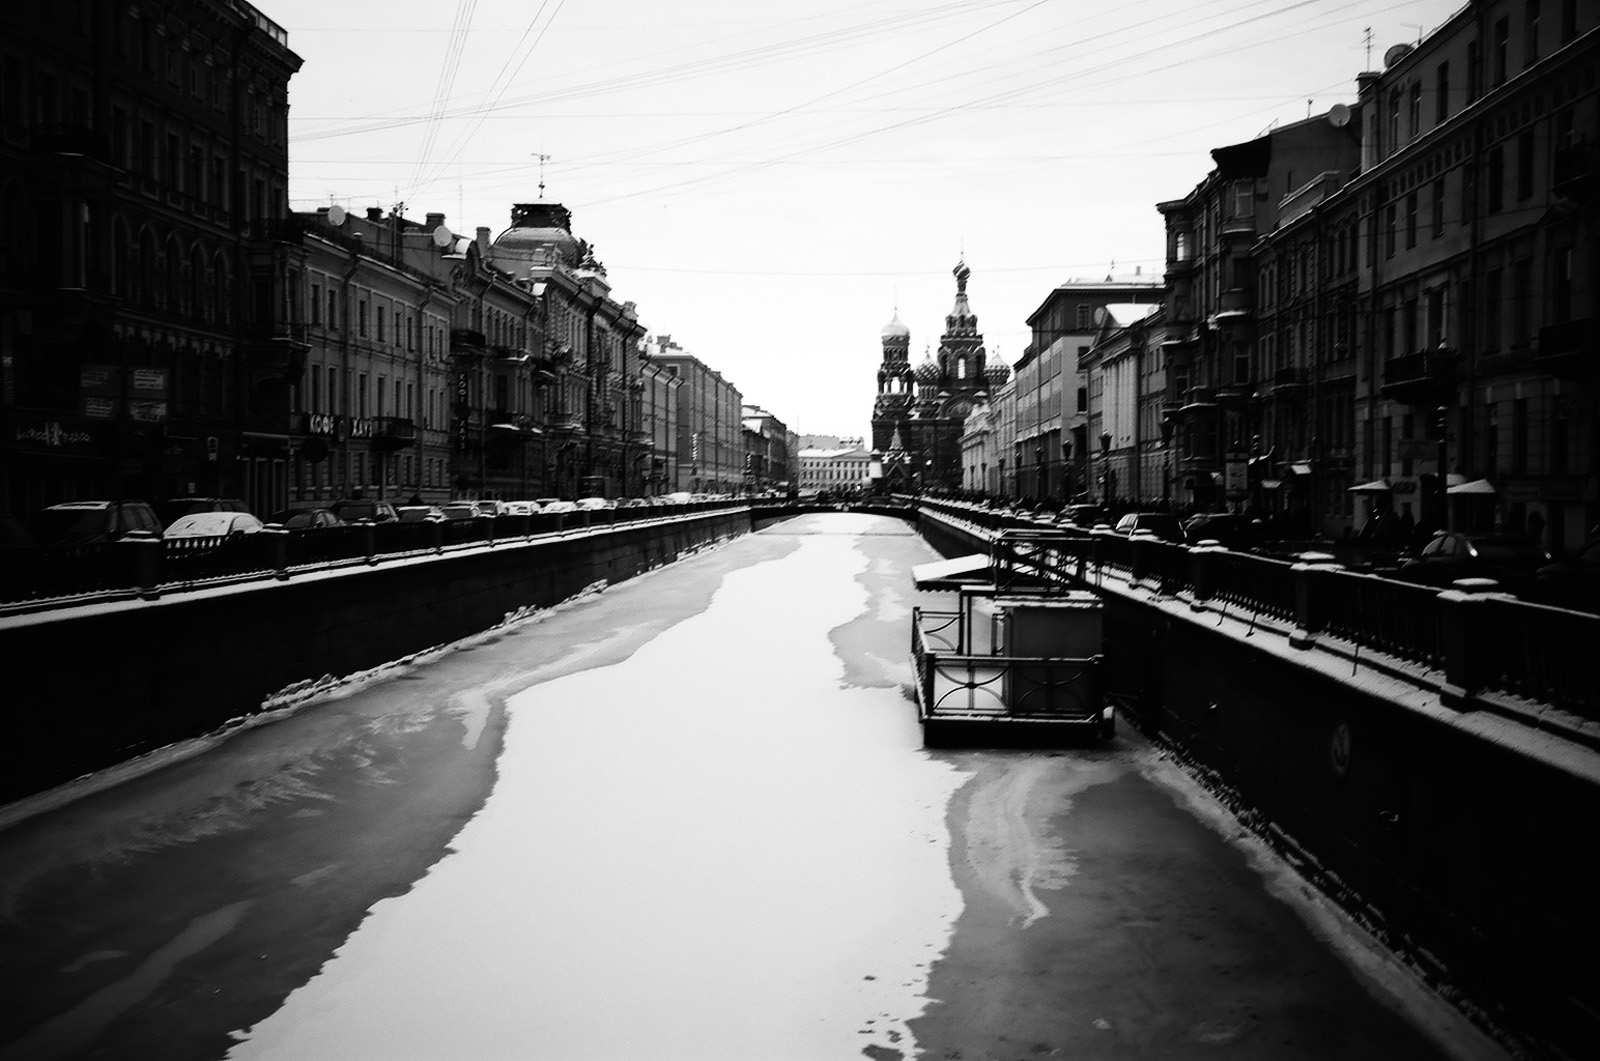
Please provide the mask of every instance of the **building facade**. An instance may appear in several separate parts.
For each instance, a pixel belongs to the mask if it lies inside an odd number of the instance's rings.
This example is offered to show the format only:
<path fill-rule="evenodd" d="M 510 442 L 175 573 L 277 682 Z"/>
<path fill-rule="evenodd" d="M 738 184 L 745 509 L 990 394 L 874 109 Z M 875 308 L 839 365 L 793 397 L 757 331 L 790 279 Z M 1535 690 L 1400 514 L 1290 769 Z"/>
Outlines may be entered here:
<path fill-rule="evenodd" d="M 680 489 L 698 493 L 734 493 L 743 489 L 745 464 L 742 431 L 742 395 L 733 384 L 673 342 L 670 335 L 658 335 L 650 359 L 679 380 L 678 397 L 677 477 Z"/>
<path fill-rule="evenodd" d="M 1016 384 L 1017 429 L 1010 463 L 1015 472 L 1016 494 L 1064 502 L 1087 492 L 1090 465 L 1096 454 L 1095 434 L 1088 430 L 1088 377 L 1083 362 L 1101 330 L 1100 311 L 1110 304 L 1156 304 L 1162 297 L 1161 283 L 1138 275 L 1121 281 L 1109 276 L 1102 282 L 1069 281 L 1057 287 L 1028 318 L 1031 342 L 1013 368 Z"/>
<path fill-rule="evenodd" d="M 822 493 L 855 495 L 867 491 L 871 486 L 869 478 L 871 453 L 862 447 L 858 445 L 838 448 L 803 449 L 799 454 L 799 491 L 804 494 Z"/>
<path fill-rule="evenodd" d="M 259 241 L 286 214 L 288 82 L 301 65 L 283 29 L 242 0 L 184 0 L 159 6 L 6 4 L 0 11 L 0 219 L 12 237 L 0 254 L 0 502 L 19 514 L 62 500 L 128 496 L 154 500 L 193 493 L 239 495 L 262 507 L 283 500 L 290 443 L 290 392 L 303 370 L 306 348 L 276 296 L 284 290 L 255 274 L 272 255 Z"/>

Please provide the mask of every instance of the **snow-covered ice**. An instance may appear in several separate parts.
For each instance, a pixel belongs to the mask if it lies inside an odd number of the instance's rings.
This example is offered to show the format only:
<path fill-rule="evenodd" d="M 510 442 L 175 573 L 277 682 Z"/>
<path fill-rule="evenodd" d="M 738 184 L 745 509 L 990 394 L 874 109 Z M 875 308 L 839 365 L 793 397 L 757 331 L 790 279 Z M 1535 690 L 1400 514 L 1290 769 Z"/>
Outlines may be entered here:
<path fill-rule="evenodd" d="M 442 860 L 408 894 L 381 902 L 321 971 L 270 1017 L 242 1033 L 230 1058 L 799 1058 L 859 1056 L 868 1045 L 910 1050 L 906 1021 L 921 1012 L 927 967 L 943 951 L 963 901 L 950 876 L 945 807 L 966 775 L 921 751 L 912 708 L 897 688 L 847 688 L 828 631 L 874 608 L 857 578 L 868 562 L 849 535 L 802 536 L 794 554 L 729 573 L 706 611 L 664 632 L 623 662 L 541 683 L 512 698 L 497 787 Z"/>

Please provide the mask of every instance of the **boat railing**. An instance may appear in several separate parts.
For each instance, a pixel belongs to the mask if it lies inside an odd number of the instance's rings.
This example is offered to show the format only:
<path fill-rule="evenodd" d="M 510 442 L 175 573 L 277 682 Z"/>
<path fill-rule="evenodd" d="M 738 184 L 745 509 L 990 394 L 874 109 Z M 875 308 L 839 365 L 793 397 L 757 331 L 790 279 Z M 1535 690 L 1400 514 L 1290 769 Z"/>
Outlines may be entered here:
<path fill-rule="evenodd" d="M 916 673 L 919 715 L 924 722 L 933 719 L 999 719 L 1090 723 L 1100 718 L 1103 697 L 1101 657 L 1081 658 L 1017 657 L 998 655 L 974 655 L 941 649 L 941 641 L 929 635 L 918 613 L 913 622 L 913 657 Z"/>

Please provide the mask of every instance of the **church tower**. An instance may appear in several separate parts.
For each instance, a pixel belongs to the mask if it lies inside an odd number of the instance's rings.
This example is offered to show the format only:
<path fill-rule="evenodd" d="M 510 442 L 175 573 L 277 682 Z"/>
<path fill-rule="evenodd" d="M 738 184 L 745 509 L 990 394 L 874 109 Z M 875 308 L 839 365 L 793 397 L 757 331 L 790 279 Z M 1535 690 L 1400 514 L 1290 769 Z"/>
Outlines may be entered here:
<path fill-rule="evenodd" d="M 913 397 L 913 375 L 909 360 L 910 329 L 896 315 L 881 331 L 882 357 L 877 377 L 878 389 L 873 411 L 871 447 L 881 453 L 889 451 L 896 428 L 904 423 L 910 411 Z"/>

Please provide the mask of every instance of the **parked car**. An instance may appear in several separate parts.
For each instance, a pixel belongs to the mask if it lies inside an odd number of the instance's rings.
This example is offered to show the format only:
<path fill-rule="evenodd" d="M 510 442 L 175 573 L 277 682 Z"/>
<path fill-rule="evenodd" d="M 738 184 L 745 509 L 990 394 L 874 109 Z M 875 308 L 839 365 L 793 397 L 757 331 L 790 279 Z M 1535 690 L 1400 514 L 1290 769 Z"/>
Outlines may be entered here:
<path fill-rule="evenodd" d="M 502 503 L 502 513 L 510 515 L 533 515 L 539 510 L 533 501 L 523 501 L 507 501 Z"/>
<path fill-rule="evenodd" d="M 688 503 L 695 499 L 694 495 L 687 492 L 677 491 L 679 492 L 670 492 L 664 495 L 664 499 L 667 503 L 676 504 Z"/>
<path fill-rule="evenodd" d="M 342 526 L 344 522 L 329 508 L 312 506 L 286 509 L 276 513 L 267 518 L 266 523 L 290 530 L 321 529 Z"/>
<path fill-rule="evenodd" d="M 1213 540 L 1230 549 L 1244 549 L 1259 545 L 1264 537 L 1263 528 L 1259 520 L 1239 513 L 1208 513 L 1194 516 L 1183 522 L 1183 530 L 1187 541 L 1194 542 Z"/>
<path fill-rule="evenodd" d="M 1117 534 L 1130 536 L 1138 531 L 1147 531 L 1164 540 L 1181 543 L 1185 541 L 1184 530 L 1176 516 L 1167 513 L 1142 512 L 1124 514 L 1113 527 Z"/>
<path fill-rule="evenodd" d="M 1551 557 L 1530 537 L 1506 535 L 1480 535 L 1454 531 L 1436 533 L 1415 558 L 1404 561 L 1394 575 L 1402 580 L 1443 587 L 1459 579 L 1474 578 L 1493 579 L 1509 592 L 1518 592 L 1532 587 L 1536 570 L 1550 563 Z"/>
<path fill-rule="evenodd" d="M 396 511 L 399 521 L 404 523 L 417 522 L 442 522 L 445 518 L 443 512 L 438 506 L 430 505 L 405 505 L 396 507 Z"/>
<path fill-rule="evenodd" d="M 576 509 L 590 511 L 610 509 L 615 506 L 611 500 L 600 497 L 586 497 L 575 501 Z"/>
<path fill-rule="evenodd" d="M 1091 528 L 1106 521 L 1106 514 L 1097 504 L 1069 504 L 1061 510 L 1061 522 L 1083 528 Z"/>
<path fill-rule="evenodd" d="M 1575 554 L 1540 567 L 1535 571 L 1532 585 L 1526 595 L 1537 602 L 1573 609 L 1600 612 L 1600 538 L 1595 538 L 1580 548 Z"/>
<path fill-rule="evenodd" d="M 570 513 L 578 511 L 577 506 L 574 502 L 562 500 L 555 500 L 550 502 L 543 508 L 543 512 L 548 513 Z"/>
<path fill-rule="evenodd" d="M 388 501 L 369 499 L 343 499 L 330 506 L 334 514 L 342 521 L 348 523 L 380 523 L 397 521 L 398 517 L 394 505 Z"/>
<path fill-rule="evenodd" d="M 35 514 L 29 528 L 35 541 L 41 546 L 98 543 L 113 541 L 132 535 L 160 538 L 163 527 L 153 507 L 145 501 L 129 499 L 67 502 L 50 506 Z"/>
<path fill-rule="evenodd" d="M 536 507 L 536 510 L 541 512 L 548 511 L 548 506 L 558 501 L 558 498 L 550 497 L 535 499 L 533 503 Z"/>
<path fill-rule="evenodd" d="M 181 497 L 158 502 L 155 507 L 164 527 L 183 516 L 196 513 L 213 512 L 233 512 L 248 513 L 250 509 L 246 502 L 237 498 L 193 497 Z"/>
<path fill-rule="evenodd" d="M 169 539 L 199 537 L 229 537 L 255 533 L 263 529 L 264 525 L 261 520 L 247 512 L 221 511 L 207 511 L 181 516 L 165 529 L 162 536 Z"/>

